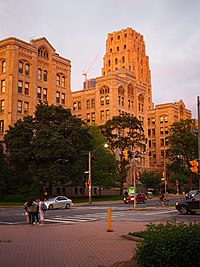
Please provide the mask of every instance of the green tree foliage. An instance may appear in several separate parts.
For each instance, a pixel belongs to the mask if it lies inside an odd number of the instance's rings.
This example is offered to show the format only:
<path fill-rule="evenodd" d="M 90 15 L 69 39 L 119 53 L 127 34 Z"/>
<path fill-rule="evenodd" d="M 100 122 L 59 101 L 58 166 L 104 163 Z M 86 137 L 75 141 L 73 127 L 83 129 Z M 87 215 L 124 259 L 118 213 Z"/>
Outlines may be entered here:
<path fill-rule="evenodd" d="M 168 138 L 169 140 L 169 145 L 170 149 L 168 149 L 168 157 L 172 162 L 172 164 L 170 164 L 170 168 L 171 172 L 187 175 L 189 174 L 189 168 L 190 166 L 189 161 L 190 161 L 197 158 L 198 156 L 198 142 L 197 137 L 192 131 L 192 127 L 193 129 L 195 125 L 195 121 L 191 119 L 185 119 L 187 120 L 182 120 L 178 122 L 173 123 L 170 129 L 170 134 Z"/>
<path fill-rule="evenodd" d="M 8 183 L 9 174 L 6 164 L 3 153 L 3 146 L 1 141 L 0 144 L 0 195 L 4 195 L 7 191 L 7 187 Z"/>
<path fill-rule="evenodd" d="M 87 128 L 83 124 L 81 120 L 71 115 L 70 111 L 61 107 L 41 103 L 36 108 L 35 115 L 34 117 L 30 116 L 25 117 L 23 121 L 21 119 L 15 123 L 14 127 L 10 127 L 8 133 L 4 136 L 4 141 L 6 145 L 8 158 L 13 170 L 17 177 L 17 180 L 22 183 L 31 183 L 34 181 L 39 181 L 43 183 L 55 184 L 59 182 L 75 184 L 79 183 L 80 175 L 84 170 L 87 161 L 80 156 L 91 149 L 91 136 Z"/>
<path fill-rule="evenodd" d="M 127 174 L 127 170 L 130 162 L 132 158 L 136 156 L 140 156 L 145 150 L 146 144 L 146 139 L 144 135 L 144 131 L 143 129 L 142 122 L 135 117 L 132 117 L 127 114 L 122 114 L 118 116 L 115 116 L 110 120 L 105 123 L 101 128 L 104 135 L 109 142 L 109 146 L 112 152 L 116 154 L 116 157 L 118 161 L 118 167 L 119 177 L 118 181 L 120 185 L 121 189 L 123 189 L 124 184 L 126 181 Z M 124 159 L 123 152 L 127 148 L 129 155 L 129 161 L 128 161 Z"/>
<path fill-rule="evenodd" d="M 115 157 L 108 147 L 106 149 L 105 145 L 107 142 L 105 138 L 99 129 L 98 126 L 93 125 L 89 127 L 89 130 L 93 137 L 93 147 L 91 155 L 92 155 L 92 183 L 97 186 L 107 188 L 107 187 L 111 187 L 116 185 L 116 181 L 118 177 L 117 161 L 116 161 Z"/>
<path fill-rule="evenodd" d="M 161 175 L 153 171 L 147 171 L 145 172 L 140 175 L 140 179 L 142 183 L 143 184 L 144 184 L 146 188 L 152 188 L 156 189 L 161 185 L 161 181 L 162 177 Z"/>

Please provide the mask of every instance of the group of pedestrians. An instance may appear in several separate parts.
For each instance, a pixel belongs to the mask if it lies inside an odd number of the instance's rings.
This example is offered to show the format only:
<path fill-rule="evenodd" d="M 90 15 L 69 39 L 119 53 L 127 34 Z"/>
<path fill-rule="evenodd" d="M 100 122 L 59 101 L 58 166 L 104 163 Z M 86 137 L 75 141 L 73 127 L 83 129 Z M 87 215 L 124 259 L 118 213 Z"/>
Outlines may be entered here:
<path fill-rule="evenodd" d="M 36 201 L 35 201 L 32 199 L 28 200 L 24 205 L 26 217 L 26 221 L 30 226 L 35 224 L 42 225 L 44 224 L 44 214 L 46 210 L 47 209 L 45 204 L 40 198 L 36 198 Z"/>

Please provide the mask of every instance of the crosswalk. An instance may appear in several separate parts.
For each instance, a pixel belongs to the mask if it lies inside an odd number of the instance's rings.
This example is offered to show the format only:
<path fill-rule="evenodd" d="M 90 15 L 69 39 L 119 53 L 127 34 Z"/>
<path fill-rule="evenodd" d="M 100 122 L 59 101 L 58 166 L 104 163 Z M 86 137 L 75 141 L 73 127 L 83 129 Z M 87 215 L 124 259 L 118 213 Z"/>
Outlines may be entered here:
<path fill-rule="evenodd" d="M 70 224 L 74 224 L 88 222 L 92 222 L 101 220 L 105 221 L 108 217 L 108 213 L 106 212 L 102 212 L 100 213 L 96 213 L 90 214 L 90 213 L 82 215 L 77 215 L 64 217 L 58 216 L 51 218 L 46 218 L 45 221 L 51 223 L 59 223 Z M 112 215 L 112 219 L 127 216 L 127 212 L 113 212 Z"/>

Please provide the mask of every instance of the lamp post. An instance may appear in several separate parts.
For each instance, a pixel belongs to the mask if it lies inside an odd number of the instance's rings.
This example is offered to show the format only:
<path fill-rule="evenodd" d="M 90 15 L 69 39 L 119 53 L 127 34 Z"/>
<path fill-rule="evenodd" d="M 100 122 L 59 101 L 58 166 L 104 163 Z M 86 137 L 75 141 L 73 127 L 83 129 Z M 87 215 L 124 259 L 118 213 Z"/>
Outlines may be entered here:
<path fill-rule="evenodd" d="M 88 157 L 88 190 L 89 204 L 92 204 L 92 177 L 91 166 L 92 168 L 91 164 L 91 160 L 92 152 L 90 151 L 89 150 Z M 93 151 L 93 153 L 98 150 L 99 147 L 103 145 L 102 144 L 100 145 Z M 108 146 L 108 144 L 103 144 L 106 149 Z"/>

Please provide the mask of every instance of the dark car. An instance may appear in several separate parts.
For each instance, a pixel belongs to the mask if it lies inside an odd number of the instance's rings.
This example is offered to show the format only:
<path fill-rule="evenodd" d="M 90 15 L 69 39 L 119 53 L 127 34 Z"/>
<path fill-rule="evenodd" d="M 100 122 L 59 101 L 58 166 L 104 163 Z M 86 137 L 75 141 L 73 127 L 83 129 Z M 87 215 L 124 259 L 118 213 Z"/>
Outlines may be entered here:
<path fill-rule="evenodd" d="M 200 212 L 200 194 L 199 194 L 194 197 L 189 199 L 181 199 L 180 201 L 176 202 L 176 206 L 175 206 L 178 211 L 183 215 L 185 215 L 189 213 L 191 214 L 195 214 L 196 212 Z"/>
<path fill-rule="evenodd" d="M 136 201 L 139 202 L 146 203 L 147 201 L 147 196 L 143 193 L 137 193 L 136 196 Z M 129 194 L 131 195 L 124 196 L 124 202 L 125 204 L 132 203 L 134 202 L 135 194 L 133 193 Z"/>
<path fill-rule="evenodd" d="M 189 199 L 194 197 L 199 194 L 200 194 L 200 191 L 198 190 L 192 190 L 187 193 L 186 194 L 186 199 Z"/>

